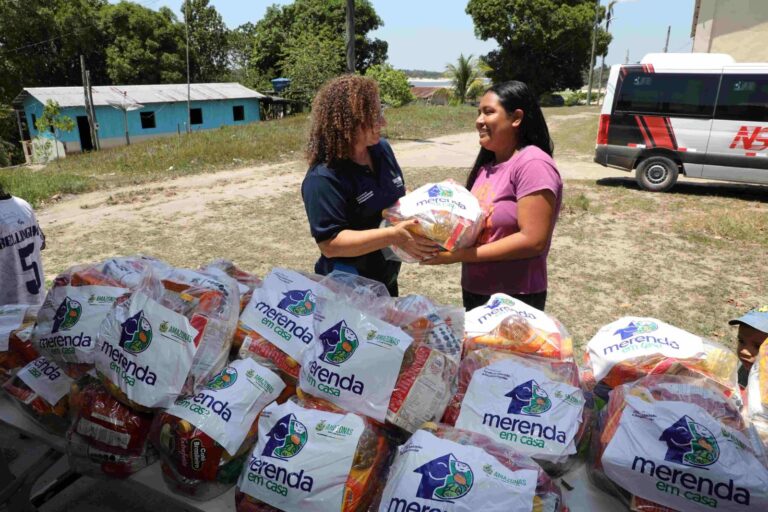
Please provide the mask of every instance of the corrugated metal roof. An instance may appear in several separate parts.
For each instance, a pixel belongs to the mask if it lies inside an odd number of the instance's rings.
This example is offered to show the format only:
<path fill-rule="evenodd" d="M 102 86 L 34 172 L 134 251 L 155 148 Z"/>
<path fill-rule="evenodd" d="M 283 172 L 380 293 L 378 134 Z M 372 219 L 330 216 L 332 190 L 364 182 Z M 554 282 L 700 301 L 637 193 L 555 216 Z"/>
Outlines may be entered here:
<path fill-rule="evenodd" d="M 187 102 L 187 84 L 131 85 L 101 86 L 92 86 L 93 101 L 95 106 L 104 106 L 128 103 L 135 103 L 144 104 L 174 102 Z M 21 106 L 28 95 L 45 104 L 49 99 L 54 100 L 62 107 L 84 107 L 84 91 L 82 86 L 70 87 L 45 87 L 25 88 L 13 101 L 14 106 Z M 190 101 L 200 101 L 253 98 L 259 99 L 265 96 L 238 83 L 197 83 L 190 86 Z"/>

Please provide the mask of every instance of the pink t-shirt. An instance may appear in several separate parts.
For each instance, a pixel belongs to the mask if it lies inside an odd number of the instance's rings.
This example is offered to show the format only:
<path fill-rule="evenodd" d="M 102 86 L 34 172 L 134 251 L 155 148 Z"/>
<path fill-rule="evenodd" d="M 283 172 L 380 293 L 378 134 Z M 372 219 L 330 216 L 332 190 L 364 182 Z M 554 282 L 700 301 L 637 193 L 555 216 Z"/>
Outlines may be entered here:
<path fill-rule="evenodd" d="M 487 164 L 480 169 L 471 191 L 478 199 L 486 215 L 486 223 L 476 245 L 493 242 L 520 231 L 518 223 L 517 200 L 538 191 L 549 190 L 556 196 L 555 220 L 560 214 L 562 196 L 562 181 L 553 159 L 538 147 L 530 145 L 518 151 L 507 161 L 497 165 Z M 550 248 L 549 243 L 543 254 L 527 259 L 479 263 L 464 263 L 462 267 L 462 287 L 469 292 L 481 295 L 489 295 L 494 293 L 521 294 L 539 293 L 547 290 L 547 271 L 546 260 Z"/>

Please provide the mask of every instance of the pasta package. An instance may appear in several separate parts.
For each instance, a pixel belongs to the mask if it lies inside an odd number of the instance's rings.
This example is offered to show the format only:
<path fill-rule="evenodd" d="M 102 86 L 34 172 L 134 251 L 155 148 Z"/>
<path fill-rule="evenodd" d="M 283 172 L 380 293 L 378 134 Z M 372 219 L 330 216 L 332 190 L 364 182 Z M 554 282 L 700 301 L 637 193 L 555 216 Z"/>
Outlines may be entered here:
<path fill-rule="evenodd" d="M 416 296 L 400 299 L 360 294 L 361 287 L 347 284 L 339 287 L 337 282 L 337 290 L 331 298 L 318 298 L 315 320 L 316 339 L 304 353 L 299 382 L 301 391 L 326 400 L 345 410 L 362 414 L 379 422 L 386 422 L 412 432 L 424 422 L 441 418 L 450 397 L 460 355 L 461 339 L 457 334 L 461 328 L 461 315 L 452 321 L 450 308 L 441 312 L 424 298 Z"/>
<path fill-rule="evenodd" d="M 702 376 L 715 380 L 738 400 L 739 394 L 737 381 L 738 359 L 734 352 L 716 343 L 653 318 L 637 317 L 624 317 L 601 328 L 587 344 L 588 379 L 584 382 L 593 387 L 597 396 L 603 399 L 607 398 L 607 392 L 616 386 L 634 381 L 646 375 L 659 374 Z"/>
<path fill-rule="evenodd" d="M 505 445 L 501 445 L 482 435 L 442 425 L 427 424 L 398 449 L 383 490 L 372 509 L 380 512 L 407 511 L 473 511 L 478 510 L 500 512 L 567 512 L 560 490 L 535 462 Z"/>
<path fill-rule="evenodd" d="M 152 414 L 135 411 L 115 399 L 98 380 L 86 378 L 73 384 L 70 396 L 70 405 L 73 418 L 67 436 L 67 452 L 70 465 L 77 472 L 94 477 L 126 478 L 157 460 L 157 451 L 148 443 Z"/>
<path fill-rule="evenodd" d="M 390 448 L 387 439 L 373 423 L 354 413 L 330 412 L 319 401 L 290 400 L 282 404 L 273 403 L 264 410 L 259 420 L 258 441 L 244 466 L 237 485 L 236 506 L 238 512 L 272 512 L 278 510 L 289 512 L 301 510 L 351 512 L 366 510 L 379 487 L 390 453 Z"/>
<path fill-rule="evenodd" d="M 4 383 L 18 370 L 39 357 L 38 353 L 31 342 L 31 336 L 38 310 L 38 306 L 20 305 L 5 305 L 0 307 L 0 386 Z"/>
<path fill-rule="evenodd" d="M 751 429 L 740 413 L 738 404 L 723 393 L 722 387 L 707 378 L 670 375 L 650 375 L 632 383 L 622 385 L 611 391 L 608 406 L 601 413 L 599 435 L 594 436 L 593 461 L 590 474 L 598 485 L 622 498 L 635 510 L 650 511 L 668 508 L 673 510 L 698 511 L 716 510 L 733 511 L 762 510 L 768 508 L 768 468 L 765 464 L 765 452 L 760 444 L 754 442 Z"/>
<path fill-rule="evenodd" d="M 443 421 L 459 428 L 488 436 L 496 442 L 533 458 L 551 475 L 563 474 L 575 462 L 578 448 L 583 441 L 586 448 L 589 409 L 579 383 L 578 369 L 575 363 L 528 357 L 484 349 L 471 352 L 462 362 L 459 374 L 458 391 L 451 401 Z"/>
<path fill-rule="evenodd" d="M 298 377 L 302 354 L 315 338 L 313 323 L 318 297 L 331 293 L 319 282 L 320 276 L 309 276 L 289 269 L 275 268 L 265 278 L 261 286 L 255 289 L 250 301 L 241 314 L 235 336 L 235 346 L 239 346 L 239 357 L 251 357 L 261 364 L 279 370 L 289 385 L 295 386 Z"/>
<path fill-rule="evenodd" d="M 70 388 L 73 381 L 53 362 L 43 357 L 39 357 L 21 369 L 2 386 L 5 391 L 28 417 L 49 431 L 57 435 L 64 435 L 68 427 L 69 395 Z"/>
<path fill-rule="evenodd" d="M 383 211 L 383 225 L 391 225 L 406 220 L 417 219 L 419 224 L 412 228 L 414 233 L 433 240 L 447 251 L 473 246 L 483 227 L 484 214 L 477 199 L 465 188 L 453 180 L 447 180 L 437 183 L 428 183 L 405 195 L 393 206 Z M 397 247 L 391 247 L 395 256 L 402 261 L 412 263 L 418 261 Z"/>
<path fill-rule="evenodd" d="M 555 318 L 520 301 L 507 295 L 498 293 L 491 296 L 487 304 L 466 312 L 466 336 L 464 346 L 465 352 L 484 348 L 526 355 L 530 355 L 552 359 L 573 361 L 573 347 L 572 338 L 562 323 Z"/>
<path fill-rule="evenodd" d="M 180 396 L 169 409 L 158 414 L 152 426 L 151 438 L 163 460 L 163 474 L 170 488 L 198 500 L 207 500 L 224 492 L 236 482 L 245 460 L 253 445 L 257 429 L 257 417 L 266 405 L 278 398 L 285 386 L 279 376 L 250 359 L 235 360 L 215 376 L 195 396 Z"/>

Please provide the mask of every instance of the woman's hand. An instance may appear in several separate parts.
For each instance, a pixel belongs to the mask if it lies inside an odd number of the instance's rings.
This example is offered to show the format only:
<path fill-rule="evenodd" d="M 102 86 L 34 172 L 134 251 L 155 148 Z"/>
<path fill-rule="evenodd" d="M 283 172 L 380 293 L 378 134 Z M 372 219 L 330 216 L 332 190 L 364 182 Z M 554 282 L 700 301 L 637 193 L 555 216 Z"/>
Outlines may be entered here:
<path fill-rule="evenodd" d="M 462 262 L 463 249 L 459 249 L 453 252 L 446 251 L 442 251 L 437 254 L 432 258 L 425 260 L 420 263 L 422 265 L 444 265 L 458 263 Z"/>
<path fill-rule="evenodd" d="M 421 261 L 431 258 L 437 255 L 440 250 L 439 245 L 430 239 L 412 232 L 409 228 L 414 229 L 420 222 L 416 219 L 409 220 L 400 222 L 386 229 L 391 229 L 392 244 L 403 250 L 411 256 Z"/>

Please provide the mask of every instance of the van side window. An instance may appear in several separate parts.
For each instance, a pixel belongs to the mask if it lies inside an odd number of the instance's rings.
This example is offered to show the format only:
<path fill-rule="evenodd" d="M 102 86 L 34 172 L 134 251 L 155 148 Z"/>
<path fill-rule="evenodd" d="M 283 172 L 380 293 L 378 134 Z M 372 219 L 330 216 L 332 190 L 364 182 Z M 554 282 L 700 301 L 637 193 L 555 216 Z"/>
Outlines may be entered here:
<path fill-rule="evenodd" d="M 620 112 L 678 116 L 711 117 L 713 113 L 715 100 L 719 79 L 719 75 L 709 74 L 684 74 L 629 72 L 623 81 L 617 96 L 615 111 Z"/>
<path fill-rule="evenodd" d="M 718 119 L 768 122 L 768 75 L 728 75 L 723 76 L 715 117 Z"/>

